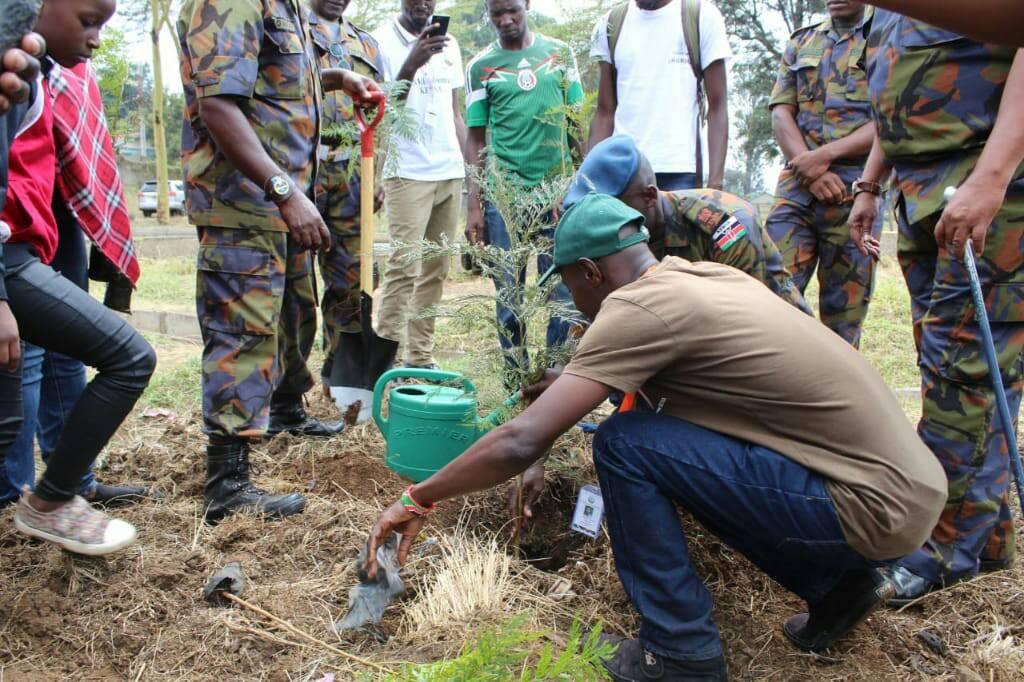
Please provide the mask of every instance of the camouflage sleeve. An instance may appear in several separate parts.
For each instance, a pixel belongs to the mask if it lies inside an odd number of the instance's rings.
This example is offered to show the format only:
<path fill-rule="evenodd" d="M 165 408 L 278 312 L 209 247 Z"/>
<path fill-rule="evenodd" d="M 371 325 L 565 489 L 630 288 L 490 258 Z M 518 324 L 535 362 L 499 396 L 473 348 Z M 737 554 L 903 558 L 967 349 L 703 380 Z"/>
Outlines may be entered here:
<path fill-rule="evenodd" d="M 772 90 L 769 107 L 773 107 L 780 104 L 789 104 L 797 107 L 797 88 L 795 75 L 791 68 L 796 61 L 798 50 L 798 42 L 796 36 L 787 43 L 780 66 L 776 82 Z"/>
<path fill-rule="evenodd" d="M 760 232 L 756 225 L 751 225 L 733 215 L 729 216 L 719 224 L 711 234 L 712 261 L 731 266 L 746 273 L 765 283 L 767 275 L 764 250 Z"/>
<path fill-rule="evenodd" d="M 252 98 L 259 71 L 259 57 L 263 36 L 263 10 L 260 0 L 202 0 L 194 4 L 186 39 L 193 63 L 193 81 L 198 97 L 229 95 Z"/>

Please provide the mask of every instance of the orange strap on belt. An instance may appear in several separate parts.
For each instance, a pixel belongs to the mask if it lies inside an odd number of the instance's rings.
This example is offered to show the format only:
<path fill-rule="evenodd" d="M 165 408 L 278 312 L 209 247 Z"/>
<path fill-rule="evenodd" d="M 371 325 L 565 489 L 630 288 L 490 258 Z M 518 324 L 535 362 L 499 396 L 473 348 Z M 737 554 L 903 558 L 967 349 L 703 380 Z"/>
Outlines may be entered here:
<path fill-rule="evenodd" d="M 636 394 L 634 393 L 626 393 L 618 410 L 619 413 L 625 413 L 630 412 L 635 408 Z"/>

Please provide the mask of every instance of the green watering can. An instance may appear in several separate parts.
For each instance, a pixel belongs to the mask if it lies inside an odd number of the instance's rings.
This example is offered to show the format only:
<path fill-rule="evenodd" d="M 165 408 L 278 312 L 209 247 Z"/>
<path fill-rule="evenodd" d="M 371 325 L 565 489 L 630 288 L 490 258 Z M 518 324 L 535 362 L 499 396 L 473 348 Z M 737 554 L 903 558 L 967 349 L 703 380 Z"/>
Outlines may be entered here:
<path fill-rule="evenodd" d="M 476 388 L 470 380 L 458 373 L 427 369 L 400 368 L 383 373 L 374 386 L 373 417 L 387 443 L 385 463 L 393 471 L 417 483 L 429 477 L 464 452 L 485 433 L 498 425 L 503 408 L 498 408 L 481 420 L 477 414 Z M 404 378 L 413 378 L 445 383 L 450 385 L 422 384 L 401 384 L 385 390 L 390 382 Z M 512 407 L 520 401 L 518 393 L 506 400 L 503 407 Z M 388 417 L 384 418 L 381 411 L 385 393 L 389 398 Z"/>

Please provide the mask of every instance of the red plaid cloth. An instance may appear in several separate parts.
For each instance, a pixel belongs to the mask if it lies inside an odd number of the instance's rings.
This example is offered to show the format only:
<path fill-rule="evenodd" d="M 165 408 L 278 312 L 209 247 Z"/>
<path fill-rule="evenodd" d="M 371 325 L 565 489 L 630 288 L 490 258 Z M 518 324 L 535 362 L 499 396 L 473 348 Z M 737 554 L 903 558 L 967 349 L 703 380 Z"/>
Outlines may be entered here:
<path fill-rule="evenodd" d="M 55 139 L 57 154 L 57 187 L 69 207 L 92 242 L 135 284 L 140 274 L 139 266 L 132 240 L 130 223 L 112 141 L 106 124 L 101 94 L 91 66 L 86 62 L 70 70 L 55 66 L 48 76 L 52 95 Z"/>

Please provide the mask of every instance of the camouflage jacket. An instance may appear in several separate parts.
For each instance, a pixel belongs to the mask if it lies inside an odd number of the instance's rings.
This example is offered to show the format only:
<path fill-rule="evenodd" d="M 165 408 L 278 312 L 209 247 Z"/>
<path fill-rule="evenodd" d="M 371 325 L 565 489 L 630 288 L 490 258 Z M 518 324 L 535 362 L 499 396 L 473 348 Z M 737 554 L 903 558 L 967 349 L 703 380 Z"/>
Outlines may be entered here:
<path fill-rule="evenodd" d="M 952 32 L 891 12 L 879 10 L 876 14 L 869 39 L 869 94 L 882 148 L 894 171 L 908 219 L 913 224 L 942 209 L 944 187 L 960 185 L 972 171 L 995 124 L 1003 92 L 1015 54 L 1014 49 L 979 43 Z M 1014 177 L 1022 177 L 1020 167 Z"/>
<path fill-rule="evenodd" d="M 320 130 L 321 87 L 314 55 L 307 37 L 306 19 L 296 0 L 185 0 L 176 25 L 182 52 L 181 74 L 185 95 L 185 118 L 182 137 L 182 155 L 186 189 L 186 205 L 192 224 L 276 231 L 288 230 L 275 205 L 265 200 L 265 190 L 247 178 L 227 160 L 199 119 L 199 98 L 225 95 L 240 99 L 240 107 L 269 156 L 294 182 L 299 191 L 311 193 L 316 170 L 316 153 Z"/>
<path fill-rule="evenodd" d="M 379 82 L 383 80 L 384 64 L 377 42 L 369 33 L 344 20 L 330 22 L 309 11 L 308 16 L 309 30 L 320 69 L 342 68 L 349 69 Z M 358 148 L 358 133 L 354 127 L 346 134 L 340 133 L 337 129 L 354 120 L 353 103 L 350 97 L 342 91 L 324 93 L 322 121 L 324 127 L 319 154 L 322 172 L 332 175 L 338 170 L 345 171 L 351 150 Z"/>
<path fill-rule="evenodd" d="M 868 98 L 866 67 L 866 46 L 874 10 L 867 6 L 864 16 L 851 30 L 841 33 L 835 28 L 831 19 L 796 30 L 786 46 L 769 107 L 787 103 L 797 109 L 796 123 L 809 150 L 847 137 L 871 121 L 871 110 Z M 804 205 L 814 203 L 814 196 L 800 182 L 788 166 L 781 171 L 776 193 L 778 197 Z M 841 159 L 834 164 L 832 169 L 847 185 L 859 176 L 867 155 L 859 159 Z"/>
<path fill-rule="evenodd" d="M 763 282 L 775 293 L 802 311 L 812 314 L 784 265 L 780 253 L 760 222 L 756 208 L 749 202 L 733 194 L 713 189 L 696 189 L 662 193 L 660 200 L 664 218 L 664 235 L 651 234 L 651 250 L 659 260 L 667 256 L 674 256 L 693 261 L 709 261 L 728 265 L 742 271 Z"/>

